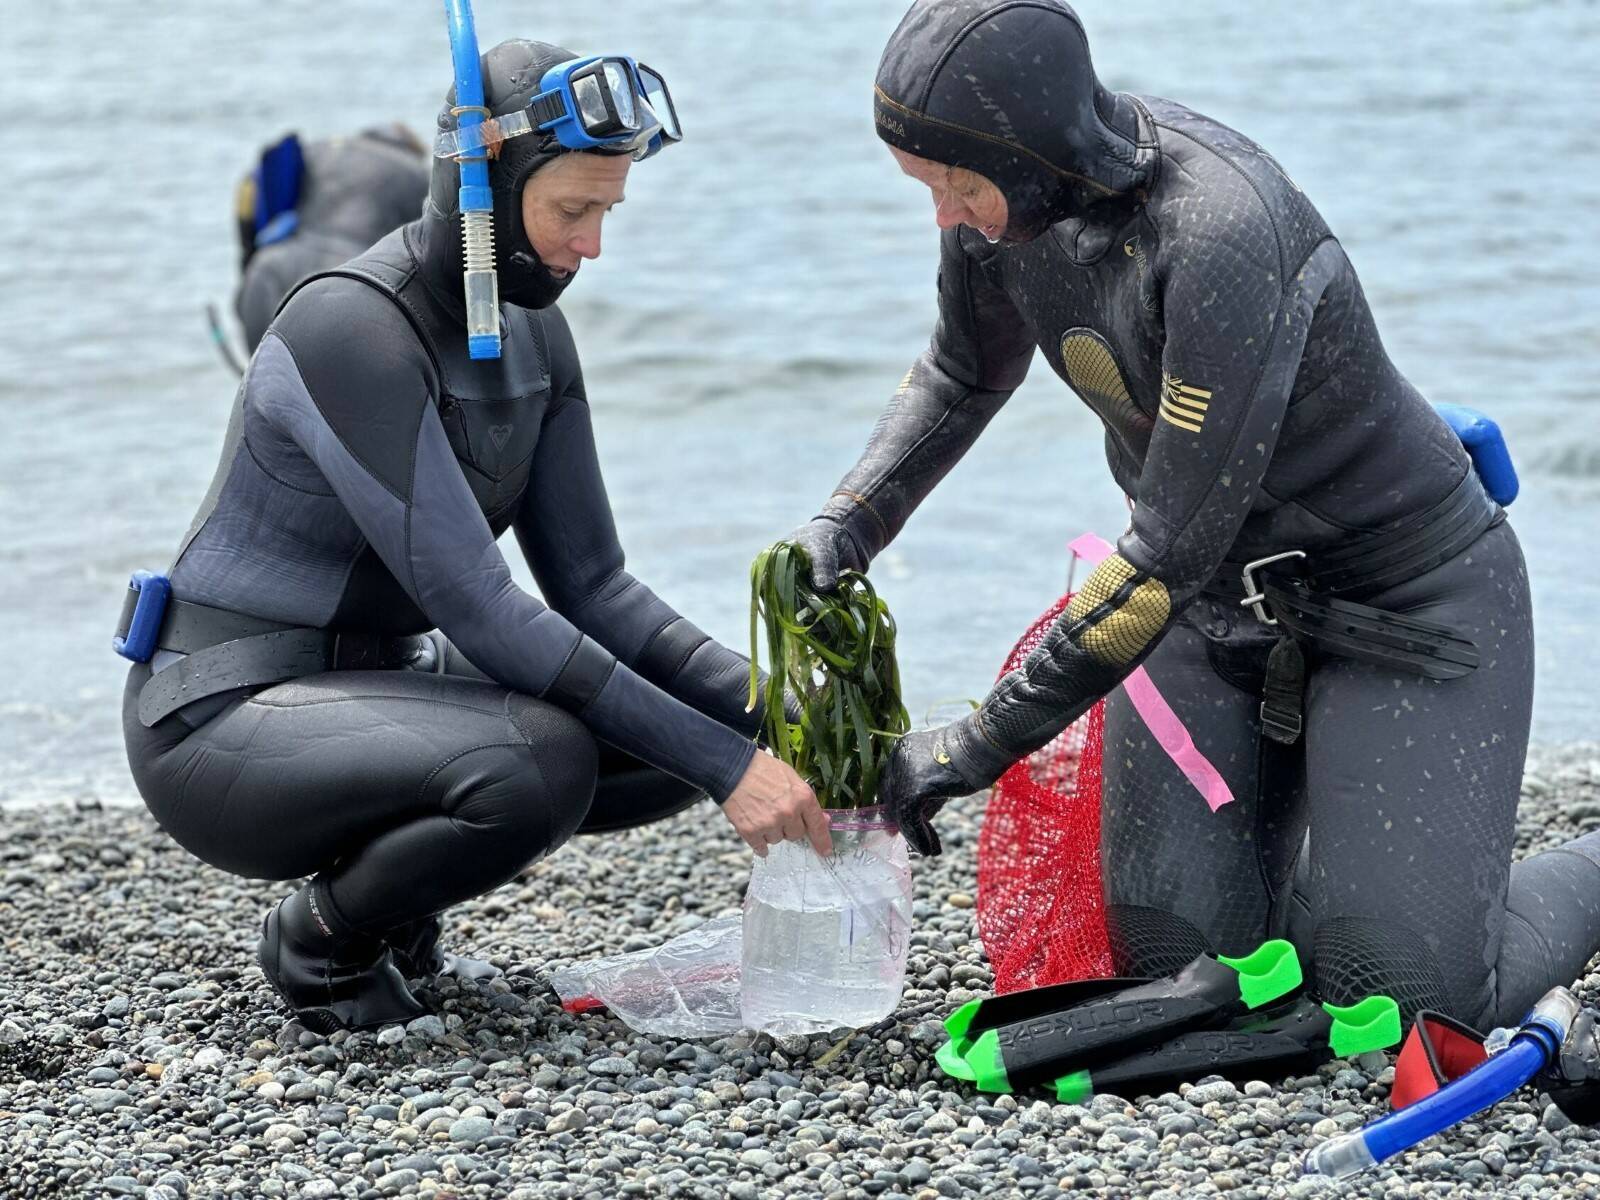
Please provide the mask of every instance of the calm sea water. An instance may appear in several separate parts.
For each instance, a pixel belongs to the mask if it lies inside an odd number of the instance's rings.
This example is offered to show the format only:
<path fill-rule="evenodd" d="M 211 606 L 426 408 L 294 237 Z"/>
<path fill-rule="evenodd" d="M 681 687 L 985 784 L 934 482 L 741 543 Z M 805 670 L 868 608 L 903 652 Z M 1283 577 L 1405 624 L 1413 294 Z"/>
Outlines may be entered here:
<path fill-rule="evenodd" d="M 117 717 L 122 668 L 107 644 L 129 570 L 166 565 L 210 478 L 234 386 L 207 341 L 201 310 L 232 287 L 231 189 L 258 144 L 289 129 L 320 136 L 398 117 L 428 129 L 450 69 L 438 3 L 172 3 L 14 6 L 0 44 L 5 184 L 0 212 L 0 571 L 7 653 L 0 675 L 0 800 L 129 795 Z M 927 195 L 899 175 L 871 131 L 869 91 L 879 51 L 902 11 L 902 0 L 655 0 L 648 4 L 478 2 L 482 42 L 532 35 L 586 51 L 631 51 L 668 75 L 690 138 L 635 171 L 599 262 L 588 264 L 564 303 L 582 349 L 610 491 L 633 571 L 711 631 L 738 643 L 752 553 L 811 514 L 846 468 L 932 325 L 936 238 Z M 1483 406 L 1505 425 L 1525 483 L 1513 513 L 1534 577 L 1540 652 L 1535 737 L 1550 742 L 1595 737 L 1600 457 L 1593 393 L 1600 370 L 1600 295 L 1593 238 L 1600 225 L 1600 8 L 1587 0 L 1288 4 L 1218 0 L 1136 4 L 1082 3 L 1101 76 L 1114 87 L 1174 97 L 1245 131 L 1269 149 L 1319 205 L 1358 266 L 1393 357 L 1429 397 Z M 1037 363 L 1033 376 L 874 572 L 900 619 L 907 695 L 915 714 L 944 699 L 982 695 L 1012 640 L 1062 587 L 1065 541 L 1089 527 L 1114 537 L 1124 517 L 1089 413 Z"/>

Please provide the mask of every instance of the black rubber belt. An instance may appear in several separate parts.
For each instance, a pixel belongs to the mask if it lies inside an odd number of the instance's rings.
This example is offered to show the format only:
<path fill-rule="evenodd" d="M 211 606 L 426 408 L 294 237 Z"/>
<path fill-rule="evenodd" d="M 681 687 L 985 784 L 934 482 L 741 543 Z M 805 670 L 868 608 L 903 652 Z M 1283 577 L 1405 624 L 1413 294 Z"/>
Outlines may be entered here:
<path fill-rule="evenodd" d="M 227 610 L 171 598 L 167 602 L 157 643 L 159 649 L 188 654 L 231 640 L 265 633 L 304 628 Z M 126 636 L 140 593 L 138 589 L 129 587 L 117 628 L 118 636 Z"/>
<path fill-rule="evenodd" d="M 199 649 L 151 676 L 140 692 L 139 715 L 141 723 L 148 728 L 183 706 L 226 691 L 281 682 L 331 670 L 392 669 L 404 666 L 416 656 L 417 638 L 331 632 L 317 628 L 293 627 L 234 639 Z M 163 649 L 178 649 L 164 640 Z"/>
<path fill-rule="evenodd" d="M 1325 652 L 1386 667 L 1403 669 L 1437 680 L 1459 678 L 1477 668 L 1480 656 L 1474 642 L 1443 625 L 1362 604 L 1317 596 L 1301 582 L 1269 580 L 1264 586 L 1268 611 L 1290 635 Z"/>

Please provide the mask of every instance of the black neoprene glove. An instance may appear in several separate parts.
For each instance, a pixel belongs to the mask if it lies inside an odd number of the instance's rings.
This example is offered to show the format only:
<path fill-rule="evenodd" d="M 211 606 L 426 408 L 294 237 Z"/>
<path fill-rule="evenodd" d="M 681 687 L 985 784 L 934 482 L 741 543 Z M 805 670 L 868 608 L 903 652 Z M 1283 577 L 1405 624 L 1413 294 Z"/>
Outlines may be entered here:
<path fill-rule="evenodd" d="M 810 562 L 812 586 L 819 592 L 826 593 L 836 589 L 840 572 L 846 570 L 866 571 L 868 561 L 855 539 L 843 525 L 830 517 L 818 516 L 794 531 L 787 539 L 804 549 Z"/>
<path fill-rule="evenodd" d="M 926 857 L 938 856 L 943 848 L 931 821 L 949 799 L 987 789 L 1012 763 L 981 734 L 976 713 L 936 729 L 912 732 L 901 738 L 892 752 L 880 794 L 889 816 L 899 827 L 909 846 Z"/>

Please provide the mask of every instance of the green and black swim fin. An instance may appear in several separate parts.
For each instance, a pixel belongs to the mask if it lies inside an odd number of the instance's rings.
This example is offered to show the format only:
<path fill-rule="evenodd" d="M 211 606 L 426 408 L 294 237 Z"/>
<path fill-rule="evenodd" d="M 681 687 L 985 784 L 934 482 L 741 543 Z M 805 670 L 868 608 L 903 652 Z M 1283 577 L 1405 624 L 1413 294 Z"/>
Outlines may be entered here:
<path fill-rule="evenodd" d="M 974 1043 L 985 1032 L 1042 1014 L 1071 1008 L 1153 982 L 1149 977 L 1086 979 L 971 1000 L 943 1022 L 950 1039 L 936 1052 L 935 1058 L 944 1073 L 954 1078 L 973 1083 L 975 1078 L 973 1067 L 965 1060 Z"/>
<path fill-rule="evenodd" d="M 1056 1080 L 1053 1091 L 1060 1102 L 1079 1103 L 1096 1093 L 1110 1092 L 1123 1096 L 1154 1094 L 1209 1075 L 1221 1075 L 1232 1080 L 1303 1074 L 1336 1057 L 1349 1057 L 1399 1044 L 1402 1028 L 1397 1003 L 1390 997 L 1375 994 L 1351 1006 L 1324 1005 L 1305 995 L 1265 1013 L 1252 1012 L 1220 1028 L 1189 1031 L 1149 1048 L 1091 1070 L 1080 1070 Z"/>
<path fill-rule="evenodd" d="M 1216 1028 L 1298 990 L 1304 977 L 1291 942 L 1272 939 L 1246 957 L 1200 956 L 1175 974 L 1155 980 L 1096 980 L 1065 984 L 976 1001 L 964 1006 L 945 1023 L 952 1039 L 936 1057 L 947 1074 L 973 1082 L 981 1091 L 1007 1092 L 1119 1059 L 1191 1030 Z"/>

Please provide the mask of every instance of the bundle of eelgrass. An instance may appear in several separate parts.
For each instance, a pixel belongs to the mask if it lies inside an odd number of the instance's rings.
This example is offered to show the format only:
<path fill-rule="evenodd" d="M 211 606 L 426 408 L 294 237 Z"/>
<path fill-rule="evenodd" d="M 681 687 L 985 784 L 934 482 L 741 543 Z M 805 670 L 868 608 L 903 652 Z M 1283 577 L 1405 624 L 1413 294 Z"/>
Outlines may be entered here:
<path fill-rule="evenodd" d="M 769 665 L 766 683 L 764 729 L 768 746 L 810 784 L 824 809 L 862 808 L 876 804 L 878 783 L 895 741 L 909 730 L 909 717 L 903 704 L 894 649 L 895 626 L 887 608 L 865 576 L 856 571 L 841 571 L 837 591 L 823 594 L 811 588 L 808 558 L 798 545 L 782 541 L 760 553 L 752 565 L 750 708 L 761 695 L 758 658 L 761 628 L 765 628 Z M 789 722 L 783 701 L 786 690 L 798 699 L 799 724 Z"/>

